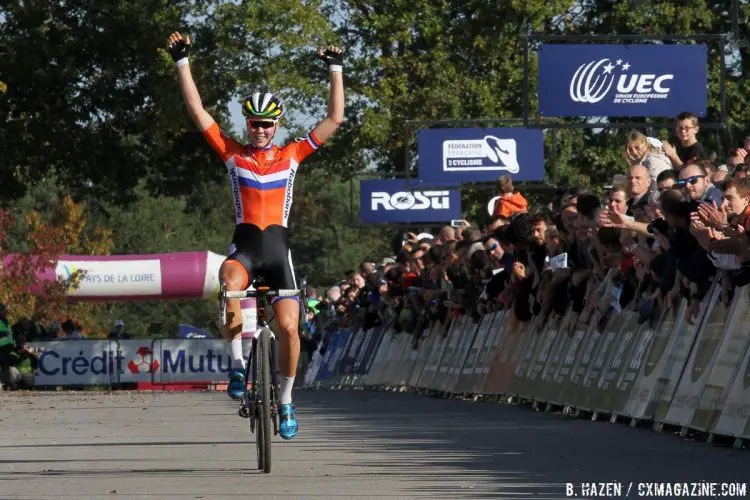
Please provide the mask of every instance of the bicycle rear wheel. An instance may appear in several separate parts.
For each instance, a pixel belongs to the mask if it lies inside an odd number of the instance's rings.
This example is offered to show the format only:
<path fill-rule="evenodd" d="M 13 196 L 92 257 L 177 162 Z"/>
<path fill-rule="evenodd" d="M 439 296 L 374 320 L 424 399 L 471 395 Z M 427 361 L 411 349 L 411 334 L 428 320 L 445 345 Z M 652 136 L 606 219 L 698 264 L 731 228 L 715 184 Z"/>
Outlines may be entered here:
<path fill-rule="evenodd" d="M 271 362 L 270 357 L 270 332 L 264 329 L 259 336 L 258 348 L 259 370 L 259 394 L 260 402 L 258 415 L 260 419 L 259 426 L 258 442 L 259 452 L 263 454 L 262 465 L 262 470 L 266 473 L 270 473 L 271 469 L 271 441 L 273 434 L 271 415 L 271 387 L 270 366 Z M 259 469 L 261 460 L 259 455 Z"/>

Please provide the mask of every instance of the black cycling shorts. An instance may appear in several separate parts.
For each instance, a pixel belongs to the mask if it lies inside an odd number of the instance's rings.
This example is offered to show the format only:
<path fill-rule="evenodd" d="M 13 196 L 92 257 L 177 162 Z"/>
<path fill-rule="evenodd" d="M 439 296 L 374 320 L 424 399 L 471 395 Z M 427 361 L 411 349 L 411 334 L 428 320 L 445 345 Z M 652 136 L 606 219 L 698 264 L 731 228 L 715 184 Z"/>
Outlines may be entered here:
<path fill-rule="evenodd" d="M 242 266 L 246 273 L 246 282 L 243 288 L 247 287 L 254 279 L 262 278 L 265 285 L 274 290 L 282 289 L 291 290 L 297 289 L 292 263 L 288 229 L 278 225 L 272 225 L 263 230 L 252 224 L 238 224 L 235 228 L 233 239 L 234 251 L 226 260 L 235 262 Z"/>

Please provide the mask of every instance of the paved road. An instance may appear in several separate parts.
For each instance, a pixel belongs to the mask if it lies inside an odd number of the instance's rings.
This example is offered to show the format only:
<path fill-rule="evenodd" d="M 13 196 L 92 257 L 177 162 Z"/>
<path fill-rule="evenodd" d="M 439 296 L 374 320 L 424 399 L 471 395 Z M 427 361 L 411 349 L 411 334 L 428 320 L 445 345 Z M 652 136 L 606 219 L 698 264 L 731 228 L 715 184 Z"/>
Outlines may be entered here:
<path fill-rule="evenodd" d="M 255 470 L 255 446 L 250 441 L 247 421 L 236 417 L 234 404 L 219 393 L 54 393 L 16 394 L 0 393 L 0 498 L 26 499 L 63 498 L 161 498 L 201 499 L 249 497 L 276 498 L 565 498 L 565 482 L 600 481 L 658 481 L 750 481 L 750 452 L 682 440 L 675 436 L 601 422 L 568 419 L 556 414 L 538 414 L 526 407 L 432 399 L 409 394 L 317 391 L 295 393 L 301 421 L 301 434 L 292 442 L 275 441 L 274 473 L 265 476 Z"/>

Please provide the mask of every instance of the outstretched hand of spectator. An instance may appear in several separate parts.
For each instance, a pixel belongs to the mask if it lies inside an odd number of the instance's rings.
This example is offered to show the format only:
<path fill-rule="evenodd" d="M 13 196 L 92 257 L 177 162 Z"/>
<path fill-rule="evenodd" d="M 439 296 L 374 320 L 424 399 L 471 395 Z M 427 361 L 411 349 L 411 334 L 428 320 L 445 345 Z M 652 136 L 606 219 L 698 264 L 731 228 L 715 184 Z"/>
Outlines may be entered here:
<path fill-rule="evenodd" d="M 676 149 L 670 143 L 666 141 L 662 141 L 662 148 L 664 152 L 667 156 L 671 158 L 676 155 Z"/>
<path fill-rule="evenodd" d="M 697 299 L 691 299 L 689 306 L 686 310 L 685 317 L 689 325 L 695 325 L 699 315 L 701 302 Z"/>
<path fill-rule="evenodd" d="M 664 308 L 665 312 L 670 309 L 675 309 L 675 310 L 679 307 L 679 303 L 680 297 L 679 298 L 680 288 L 680 284 L 676 282 L 666 295 L 664 302 Z"/>
<path fill-rule="evenodd" d="M 712 203 L 701 203 L 698 208 L 697 215 L 707 226 L 711 226 L 717 228 L 719 228 L 727 225 L 728 221 L 727 211 L 724 205 L 718 207 L 715 201 L 710 202 Z M 694 214 L 690 214 L 692 219 Z"/>
<path fill-rule="evenodd" d="M 709 245 L 709 251 L 717 253 L 734 254 L 745 256 L 748 252 L 749 248 L 744 233 L 744 229 L 740 224 L 734 232 L 728 235 L 727 235 L 718 231 L 712 231 L 712 240 Z"/>
<path fill-rule="evenodd" d="M 744 148 L 737 148 L 735 155 L 732 157 L 736 159 L 738 164 L 741 164 L 745 162 L 745 158 L 747 157 L 747 150 Z"/>
<path fill-rule="evenodd" d="M 526 271 L 525 266 L 521 263 L 516 261 L 513 265 L 513 275 L 516 279 L 520 280 L 525 278 L 526 276 Z"/>
<path fill-rule="evenodd" d="M 604 227 L 625 228 L 626 226 L 626 221 L 621 214 L 609 208 L 605 208 L 607 209 L 602 210 L 599 217 L 600 225 Z"/>
<path fill-rule="evenodd" d="M 701 247 L 708 251 L 711 241 L 711 235 L 712 229 L 706 225 L 700 216 L 695 212 L 691 214 L 690 233 L 695 237 Z"/>

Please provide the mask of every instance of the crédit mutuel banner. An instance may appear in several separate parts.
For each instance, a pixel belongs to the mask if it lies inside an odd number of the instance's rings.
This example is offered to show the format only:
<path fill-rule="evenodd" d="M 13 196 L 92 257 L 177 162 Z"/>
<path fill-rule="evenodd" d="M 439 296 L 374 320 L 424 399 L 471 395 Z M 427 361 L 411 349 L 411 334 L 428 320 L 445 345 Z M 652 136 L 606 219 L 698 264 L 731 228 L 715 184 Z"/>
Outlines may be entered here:
<path fill-rule="evenodd" d="M 539 50 L 538 90 L 539 114 L 547 117 L 586 116 L 673 117 L 688 110 L 700 117 L 705 115 L 707 106 L 707 65 L 708 53 L 706 45 L 646 44 L 633 45 L 615 44 L 542 44 Z"/>

